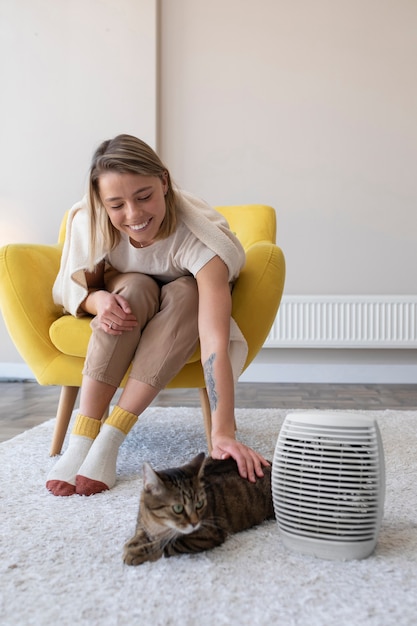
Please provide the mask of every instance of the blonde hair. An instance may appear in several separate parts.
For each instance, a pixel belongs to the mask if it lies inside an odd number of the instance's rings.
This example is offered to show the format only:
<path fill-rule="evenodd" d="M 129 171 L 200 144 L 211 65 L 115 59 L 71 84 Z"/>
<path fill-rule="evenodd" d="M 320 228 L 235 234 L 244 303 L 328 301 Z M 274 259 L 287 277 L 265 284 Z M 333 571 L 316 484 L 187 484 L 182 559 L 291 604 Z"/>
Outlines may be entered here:
<path fill-rule="evenodd" d="M 108 171 L 137 174 L 145 176 L 154 176 L 166 181 L 168 186 L 165 197 L 166 213 L 158 233 L 155 239 L 164 239 L 174 232 L 177 225 L 176 206 L 177 200 L 169 172 L 153 149 L 143 141 L 131 135 L 121 134 L 110 140 L 104 141 L 94 153 L 90 169 L 88 194 L 90 217 L 91 246 L 89 264 L 89 270 L 93 271 L 94 265 L 102 249 L 99 241 L 103 244 L 106 251 L 112 250 L 120 241 L 120 232 L 113 226 L 101 201 L 99 193 L 99 180 L 101 175 Z"/>

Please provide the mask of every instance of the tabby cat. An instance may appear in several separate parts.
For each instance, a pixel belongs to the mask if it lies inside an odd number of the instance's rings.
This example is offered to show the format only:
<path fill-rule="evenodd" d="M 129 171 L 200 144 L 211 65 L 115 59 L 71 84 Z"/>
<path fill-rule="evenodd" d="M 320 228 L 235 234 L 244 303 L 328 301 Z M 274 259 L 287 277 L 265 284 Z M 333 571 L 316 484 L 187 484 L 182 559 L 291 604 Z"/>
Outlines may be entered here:
<path fill-rule="evenodd" d="M 124 561 L 130 565 L 138 565 L 146 561 L 155 561 L 164 555 L 167 557 L 184 553 L 195 553 L 213 548 L 223 543 L 229 534 L 242 531 L 274 517 L 271 487 L 271 466 L 263 468 L 265 476 L 252 483 L 240 477 L 236 463 L 233 459 L 215 460 L 200 453 L 189 463 L 183 466 L 162 471 L 156 471 L 146 462 L 143 468 L 143 486 L 135 535 L 125 544 Z"/>

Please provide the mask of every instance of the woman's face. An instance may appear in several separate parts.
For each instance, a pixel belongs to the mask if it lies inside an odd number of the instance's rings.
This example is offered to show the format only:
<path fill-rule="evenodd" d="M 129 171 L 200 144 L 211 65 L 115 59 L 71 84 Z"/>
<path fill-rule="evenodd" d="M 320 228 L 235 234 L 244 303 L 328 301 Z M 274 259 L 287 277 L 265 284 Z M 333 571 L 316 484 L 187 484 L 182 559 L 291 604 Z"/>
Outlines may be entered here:
<path fill-rule="evenodd" d="M 168 189 L 167 174 L 161 178 L 154 176 L 143 176 L 138 174 L 124 173 L 110 171 L 101 175 L 98 182 L 98 186 L 100 198 L 112 224 L 116 229 L 128 235 L 132 244 L 137 247 L 144 247 L 153 243 L 163 221 L 166 213 L 165 195 Z"/>

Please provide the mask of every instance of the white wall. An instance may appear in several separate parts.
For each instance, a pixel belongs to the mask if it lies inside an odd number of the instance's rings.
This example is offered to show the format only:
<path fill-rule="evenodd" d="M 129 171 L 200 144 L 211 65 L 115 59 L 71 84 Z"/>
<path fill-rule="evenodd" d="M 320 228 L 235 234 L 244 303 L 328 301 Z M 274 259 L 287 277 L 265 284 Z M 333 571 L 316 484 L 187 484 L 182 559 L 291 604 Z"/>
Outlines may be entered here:
<path fill-rule="evenodd" d="M 122 132 L 132 133 L 155 145 L 156 135 L 156 0 L 1 0 L 0 39 L 1 81 L 0 118 L 1 122 L 0 179 L 0 245 L 15 242 L 55 243 L 62 214 L 84 194 L 89 163 L 94 150 L 101 141 Z M 0 362 L 22 363 L 0 319 Z"/>
<path fill-rule="evenodd" d="M 160 150 L 179 184 L 216 203 L 264 202 L 276 207 L 279 227 L 278 239 L 286 254 L 288 265 L 286 294 L 416 294 L 417 242 L 417 195 L 416 174 L 417 152 L 417 2 L 413 0 L 219 0 L 162 0 L 162 57 Z"/>
<path fill-rule="evenodd" d="M 216 204 L 262 202 L 277 208 L 278 238 L 288 261 L 285 294 L 416 294 L 417 257 L 417 70 L 417 2 L 411 0 L 243 0 L 161 0 L 161 66 L 160 151 L 178 183 Z M 324 382 L 411 383 L 417 382 L 417 355 L 415 350 L 344 350 L 264 350 L 241 380 Z"/>

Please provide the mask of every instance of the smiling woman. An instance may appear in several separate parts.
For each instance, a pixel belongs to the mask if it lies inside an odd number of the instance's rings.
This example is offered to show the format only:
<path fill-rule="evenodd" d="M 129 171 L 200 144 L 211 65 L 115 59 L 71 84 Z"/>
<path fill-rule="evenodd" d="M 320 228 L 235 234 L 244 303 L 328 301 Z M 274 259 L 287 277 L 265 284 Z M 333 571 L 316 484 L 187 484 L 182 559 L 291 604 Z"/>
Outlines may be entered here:
<path fill-rule="evenodd" d="M 241 476 L 252 482 L 263 475 L 262 467 L 268 465 L 263 456 L 235 439 L 234 385 L 245 363 L 247 352 L 246 341 L 231 316 L 231 288 L 245 262 L 244 249 L 222 215 L 192 195 L 173 188 L 168 170 L 153 150 L 142 141 L 129 135 L 120 135 L 101 144 L 93 156 L 88 197 L 70 212 L 59 274 L 54 286 L 54 300 L 74 315 L 92 315 L 92 333 L 84 366 L 79 411 L 67 450 L 48 475 L 47 488 L 56 495 L 88 495 L 112 488 L 116 479 L 116 462 L 119 447 L 141 413 L 182 368 L 200 343 L 201 360 L 212 413 L 212 457 L 220 459 L 235 458 Z M 116 406 L 102 427 L 100 421 L 130 365 L 129 377 Z M 240 347 L 236 350 L 231 349 L 232 343 Z"/>

